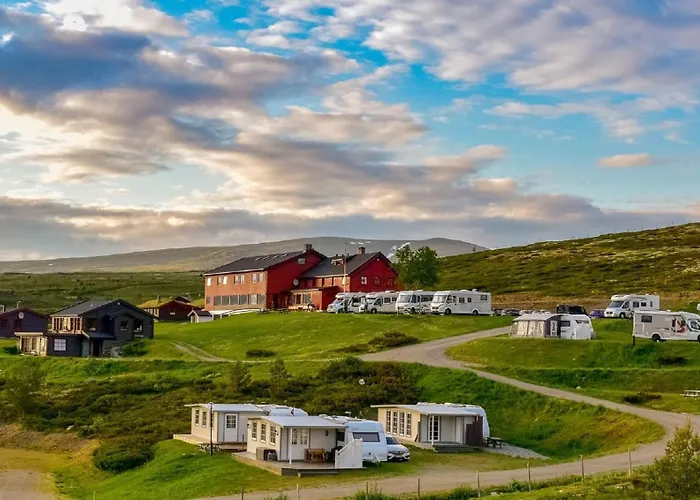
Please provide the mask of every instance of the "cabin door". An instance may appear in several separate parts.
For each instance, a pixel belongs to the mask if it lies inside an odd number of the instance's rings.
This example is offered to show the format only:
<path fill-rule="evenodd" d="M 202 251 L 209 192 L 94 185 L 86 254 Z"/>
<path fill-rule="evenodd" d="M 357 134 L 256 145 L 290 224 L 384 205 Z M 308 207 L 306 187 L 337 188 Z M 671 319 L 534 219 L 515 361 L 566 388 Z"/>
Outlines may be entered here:
<path fill-rule="evenodd" d="M 226 414 L 224 418 L 224 431 L 223 442 L 239 442 L 238 429 L 238 421 L 239 419 L 237 414 Z"/>
<path fill-rule="evenodd" d="M 440 442 L 441 428 L 441 416 L 431 415 L 428 422 L 428 439 L 430 443 Z"/>
<path fill-rule="evenodd" d="M 91 356 L 94 357 L 101 357 L 102 353 L 103 340 L 92 340 L 90 345 L 91 347 Z"/>

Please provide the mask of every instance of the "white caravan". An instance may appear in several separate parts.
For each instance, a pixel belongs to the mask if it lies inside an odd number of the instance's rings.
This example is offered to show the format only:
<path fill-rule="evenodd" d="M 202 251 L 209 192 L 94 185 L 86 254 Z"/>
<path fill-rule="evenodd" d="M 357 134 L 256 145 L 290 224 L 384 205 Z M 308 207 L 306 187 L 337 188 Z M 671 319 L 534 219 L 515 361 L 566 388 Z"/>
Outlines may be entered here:
<path fill-rule="evenodd" d="M 399 293 L 396 305 L 396 313 L 402 313 L 419 314 L 430 313 L 431 305 L 435 292 L 429 291 L 417 290 L 415 291 L 404 291 Z"/>
<path fill-rule="evenodd" d="M 590 318 L 585 315 L 553 314 L 549 313 L 543 314 L 533 314 L 535 313 L 521 316 L 515 319 L 511 328 L 511 336 L 530 338 L 556 338 L 578 340 L 589 340 L 595 338 L 595 332 Z"/>
<path fill-rule="evenodd" d="M 634 314 L 634 321 L 633 336 L 639 338 L 647 338 L 656 342 L 668 340 L 677 340 L 700 341 L 700 315 L 692 313 L 682 312 L 658 311 L 639 311 Z"/>
<path fill-rule="evenodd" d="M 367 294 L 363 293 L 337 293 L 335 300 L 327 307 L 327 312 L 334 313 L 355 313 L 359 312 L 362 299 Z"/>
<path fill-rule="evenodd" d="M 385 432 L 382 424 L 376 421 L 359 419 L 345 416 L 334 416 L 320 415 L 334 422 L 339 423 L 345 426 L 345 433 L 337 432 L 337 446 L 341 447 L 355 439 L 360 439 L 362 442 L 362 457 L 364 462 L 386 462 L 388 458 L 388 447 Z"/>
<path fill-rule="evenodd" d="M 447 315 L 455 314 L 462 315 L 490 315 L 492 303 L 490 293 L 473 290 L 443 291 L 436 292 L 431 303 L 431 313 Z"/>
<path fill-rule="evenodd" d="M 605 318 L 614 318 L 631 319 L 636 311 L 658 311 L 660 308 L 660 298 L 656 295 L 627 295 L 621 294 L 611 296 L 611 302 L 605 310 L 604 313 Z"/>
<path fill-rule="evenodd" d="M 396 313 L 396 305 L 399 294 L 398 292 L 385 291 L 387 292 L 376 292 L 367 294 L 362 300 L 359 310 L 360 313 L 369 313 L 373 314 L 382 313 Z"/>

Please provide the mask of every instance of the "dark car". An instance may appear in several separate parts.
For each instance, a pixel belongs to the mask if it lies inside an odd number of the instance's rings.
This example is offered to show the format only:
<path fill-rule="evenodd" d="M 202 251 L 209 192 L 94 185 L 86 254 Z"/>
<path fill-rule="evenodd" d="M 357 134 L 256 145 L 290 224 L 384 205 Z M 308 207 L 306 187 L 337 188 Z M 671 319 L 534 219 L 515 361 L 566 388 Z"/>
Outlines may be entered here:
<path fill-rule="evenodd" d="M 589 316 L 592 318 L 597 319 L 602 319 L 605 317 L 604 314 L 604 310 L 600 309 L 595 309 L 591 311 Z"/>

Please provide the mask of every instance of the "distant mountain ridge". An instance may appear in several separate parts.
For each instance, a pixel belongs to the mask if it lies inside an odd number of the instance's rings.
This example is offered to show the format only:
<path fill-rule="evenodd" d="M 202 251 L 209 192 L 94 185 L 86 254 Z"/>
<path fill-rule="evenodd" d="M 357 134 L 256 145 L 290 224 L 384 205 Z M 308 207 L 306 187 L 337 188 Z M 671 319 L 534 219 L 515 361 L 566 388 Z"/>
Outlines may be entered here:
<path fill-rule="evenodd" d="M 359 246 L 364 246 L 368 252 L 382 252 L 391 258 L 397 249 L 407 244 L 414 248 L 428 246 L 434 249 L 442 257 L 472 253 L 487 250 L 484 247 L 463 241 L 443 238 L 436 238 L 421 240 L 388 240 L 329 237 L 316 237 L 231 246 L 175 248 L 99 256 L 26 261 L 0 261 L 0 273 L 41 273 L 106 272 L 157 272 L 206 271 L 243 257 L 303 250 L 305 244 L 309 243 L 320 252 L 326 255 L 338 255 L 346 252 L 354 254 Z"/>

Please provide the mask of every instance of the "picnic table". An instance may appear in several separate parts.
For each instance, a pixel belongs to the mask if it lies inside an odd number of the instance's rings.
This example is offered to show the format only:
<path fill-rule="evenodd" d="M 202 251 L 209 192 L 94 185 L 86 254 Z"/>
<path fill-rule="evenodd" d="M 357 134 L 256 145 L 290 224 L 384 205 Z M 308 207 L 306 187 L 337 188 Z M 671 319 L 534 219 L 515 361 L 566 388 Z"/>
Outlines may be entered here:
<path fill-rule="evenodd" d="M 687 398 L 696 398 L 700 397 L 700 390 L 685 390 L 683 394 L 682 395 Z"/>
<path fill-rule="evenodd" d="M 492 437 L 487 437 L 485 440 L 486 448 L 491 447 L 496 448 L 497 446 L 502 449 L 502 447 L 504 440 L 500 438 L 491 436 Z"/>

